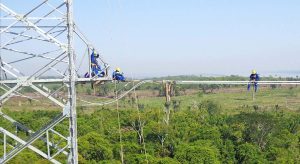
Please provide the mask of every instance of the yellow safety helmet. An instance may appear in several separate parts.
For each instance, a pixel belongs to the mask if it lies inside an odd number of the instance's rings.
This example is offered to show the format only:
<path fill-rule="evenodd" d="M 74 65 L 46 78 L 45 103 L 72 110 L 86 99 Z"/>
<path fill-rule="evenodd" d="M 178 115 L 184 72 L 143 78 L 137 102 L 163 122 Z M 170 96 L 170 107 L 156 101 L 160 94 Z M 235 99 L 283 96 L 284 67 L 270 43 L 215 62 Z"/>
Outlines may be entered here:
<path fill-rule="evenodd" d="M 252 74 L 256 74 L 257 73 L 255 69 L 253 69 L 252 72 Z"/>
<path fill-rule="evenodd" d="M 116 68 L 116 71 L 119 72 L 122 70 L 120 68 Z"/>

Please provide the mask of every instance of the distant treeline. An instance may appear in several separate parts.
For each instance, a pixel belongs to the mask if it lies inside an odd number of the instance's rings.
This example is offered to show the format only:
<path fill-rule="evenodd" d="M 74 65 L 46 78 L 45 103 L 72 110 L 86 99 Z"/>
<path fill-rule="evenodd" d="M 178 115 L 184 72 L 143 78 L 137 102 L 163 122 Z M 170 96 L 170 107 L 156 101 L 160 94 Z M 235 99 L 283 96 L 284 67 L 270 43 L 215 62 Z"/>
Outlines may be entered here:
<path fill-rule="evenodd" d="M 154 78 L 151 78 L 151 80 L 196 80 L 200 81 L 203 80 L 229 80 L 234 81 L 243 80 L 247 80 L 250 78 L 248 77 L 235 75 L 225 76 L 217 76 L 219 77 L 213 76 L 205 76 L 187 75 L 181 75 L 179 76 L 170 76 Z M 300 80 L 300 79 L 297 75 L 297 77 L 281 77 L 265 76 L 261 76 L 261 80 L 268 81 L 286 81 L 284 80 L 291 81 L 295 81 Z"/>

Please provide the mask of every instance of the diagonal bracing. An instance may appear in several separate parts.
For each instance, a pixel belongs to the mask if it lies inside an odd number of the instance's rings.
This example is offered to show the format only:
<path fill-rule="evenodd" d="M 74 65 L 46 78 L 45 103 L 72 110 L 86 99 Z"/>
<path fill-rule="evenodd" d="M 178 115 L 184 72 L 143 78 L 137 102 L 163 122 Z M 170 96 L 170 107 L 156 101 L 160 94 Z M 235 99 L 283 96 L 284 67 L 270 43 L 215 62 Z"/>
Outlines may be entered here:
<path fill-rule="evenodd" d="M 1 39 L 6 33 L 6 40 L 1 40 L 0 51 L 1 49 L 1 71 L 10 76 L 6 79 L 1 79 L 1 85 L 5 86 L 10 85 L 4 88 L 5 93 L 0 96 L 1 106 L 9 99 L 17 94 L 20 95 L 18 91 L 25 87 L 30 87 L 40 94 L 53 102 L 62 109 L 62 112 L 50 122 L 34 133 L 21 124 L 16 122 L 10 117 L 2 113 L 2 117 L 12 122 L 19 127 L 31 132 L 32 135 L 25 140 L 1 128 L 1 132 L 20 143 L 9 152 L 6 152 L 0 160 L 2 164 L 7 162 L 27 147 L 53 163 L 61 163 L 54 159 L 58 154 L 63 153 L 68 155 L 68 163 L 77 163 L 77 146 L 76 107 L 75 86 L 76 78 L 75 59 L 73 45 L 73 35 L 72 0 L 62 0 L 62 3 L 56 7 L 51 5 L 49 0 L 45 0 L 25 14 L 20 14 L 14 11 L 2 3 L 0 3 L 0 8 L 1 12 L 5 12 L 9 17 L 1 18 L 1 21 L 5 19 L 14 21 L 8 25 L 0 26 Z M 59 74 L 64 85 L 68 87 L 69 96 L 66 103 L 60 101 L 54 98 L 45 87 L 38 87 L 38 83 L 33 83 L 51 70 Z M 43 61 L 44 65 L 32 73 L 25 75 L 26 70 L 19 71 L 15 64 L 21 64 L 26 61 L 31 60 L 39 61 L 43 59 L 49 61 Z M 46 43 L 50 46 L 56 47 L 56 50 L 48 50 L 40 53 L 32 52 L 25 50 L 18 50 L 18 48 L 23 48 L 22 44 L 29 44 L 33 42 L 38 45 L 40 41 Z M 69 118 L 70 126 L 70 137 L 65 137 L 54 130 L 52 128 L 67 118 Z M 49 131 L 67 140 L 68 144 L 64 147 L 60 148 L 49 141 Z M 46 153 L 30 145 L 40 138 L 46 141 L 48 152 Z M 46 15 L 39 17 L 29 17 L 32 13 L 39 10 L 43 6 L 44 8 L 46 4 L 50 10 Z M 16 59 L 11 62 L 5 61 L 9 58 L 7 54 L 16 54 L 28 56 Z M 56 20 L 57 23 L 50 25 L 45 25 L 50 29 L 45 30 L 45 26 L 40 24 L 41 21 L 47 23 L 51 20 Z M 57 152 L 51 156 L 49 146 L 56 148 Z M 61 17 L 50 17 L 51 13 L 59 12 Z M 67 69 L 69 73 L 63 73 L 61 69 Z M 7 81 L 14 83 L 7 84 L 2 82 Z M 64 64 L 64 68 L 58 66 Z M 63 12 L 58 9 L 64 8 Z M 6 58 L 2 58 L 4 53 Z M 68 153 L 64 149 L 69 149 Z M 42 137 L 46 134 L 46 138 Z M 48 80 L 44 78 L 42 80 Z"/>

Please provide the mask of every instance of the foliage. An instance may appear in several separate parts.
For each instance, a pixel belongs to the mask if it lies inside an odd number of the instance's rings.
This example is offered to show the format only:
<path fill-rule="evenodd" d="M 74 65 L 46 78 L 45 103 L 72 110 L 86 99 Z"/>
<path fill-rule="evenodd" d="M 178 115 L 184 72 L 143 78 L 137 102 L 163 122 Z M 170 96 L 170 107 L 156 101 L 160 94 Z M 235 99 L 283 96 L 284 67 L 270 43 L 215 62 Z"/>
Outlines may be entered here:
<path fill-rule="evenodd" d="M 180 96 L 173 98 L 170 104 L 171 111 L 169 125 L 164 120 L 164 102 L 162 97 L 146 98 L 139 99 L 138 103 L 131 101 L 131 96 L 119 102 L 120 106 L 120 119 L 122 142 L 120 142 L 117 113 L 115 109 L 115 103 L 113 106 L 97 107 L 90 112 L 88 106 L 78 113 L 78 130 L 79 162 L 83 164 L 92 163 L 108 163 L 117 164 L 121 163 L 120 148 L 123 147 L 124 159 L 125 163 L 156 163 L 160 164 L 169 163 L 173 164 L 186 163 L 294 163 L 300 162 L 300 113 L 295 110 L 289 110 L 278 101 L 271 98 L 267 101 L 255 102 L 244 100 L 237 96 L 232 99 L 232 94 L 224 93 L 221 98 L 216 94 L 205 94 L 198 86 L 194 96 Z M 57 111 L 46 111 L 42 110 L 32 111 L 14 111 L 3 107 L 3 112 L 12 116 L 17 120 L 35 131 L 48 122 L 60 112 Z M 14 158 L 10 163 L 48 163 L 30 150 L 26 150 Z M 292 96 L 297 96 L 297 88 L 285 89 L 275 88 L 263 93 L 258 93 L 260 97 L 266 97 L 267 93 L 273 96 L 278 92 L 279 98 L 283 95 L 287 97 Z M 16 128 L 4 119 L 0 119 L 0 126 L 13 132 Z M 55 127 L 56 131 L 67 134 L 67 122 Z M 18 134 L 22 138 L 27 139 L 26 134 L 19 129 Z M 34 145 L 43 146 L 43 142 L 39 141 Z M 3 147 L 0 142 L 0 156 L 3 151 Z M 87 92 L 86 88 L 81 88 L 83 93 Z M 112 90 L 113 86 L 107 86 L 108 90 Z M 8 144 L 14 144 L 13 140 L 9 140 Z M 63 162 L 64 157 L 57 157 Z M 269 106 L 261 104 L 269 102 Z M 234 79 L 239 77 L 230 77 Z M 235 106 L 227 104 L 236 104 Z M 244 95 L 242 92 L 239 96 Z"/>
<path fill-rule="evenodd" d="M 200 141 L 190 144 L 185 144 L 179 145 L 175 154 L 175 159 L 176 159 L 181 163 L 190 163 L 194 164 L 203 163 L 207 163 L 211 164 L 220 163 L 219 158 L 219 152 L 217 148 L 210 143 L 213 141 L 205 140 L 200 140 Z"/>
<path fill-rule="evenodd" d="M 113 153 L 111 148 L 109 142 L 102 137 L 102 136 L 94 132 L 92 132 L 83 136 L 78 139 L 79 147 L 79 151 L 82 156 L 87 160 L 93 160 L 97 161 L 104 160 L 109 160 L 113 158 Z"/>

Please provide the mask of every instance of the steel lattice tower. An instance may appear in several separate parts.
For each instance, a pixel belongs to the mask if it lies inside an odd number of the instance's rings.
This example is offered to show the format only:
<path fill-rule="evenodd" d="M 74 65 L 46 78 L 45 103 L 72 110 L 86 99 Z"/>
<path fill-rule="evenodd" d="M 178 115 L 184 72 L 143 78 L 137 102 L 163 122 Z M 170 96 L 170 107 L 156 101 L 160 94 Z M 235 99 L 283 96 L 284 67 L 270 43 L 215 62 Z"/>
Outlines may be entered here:
<path fill-rule="evenodd" d="M 99 80 L 111 80 L 107 77 L 99 78 L 80 78 L 79 73 L 82 60 L 85 60 L 87 67 L 85 69 L 91 74 L 89 54 L 96 49 L 92 45 L 79 30 L 73 20 L 73 0 L 42 0 L 23 13 L 17 12 L 10 8 L 5 3 L 0 3 L 1 16 L 0 35 L 1 33 L 0 75 L 1 77 L 0 86 L 3 91 L 0 98 L 1 108 L 10 99 L 16 96 L 31 98 L 21 93 L 23 88 L 30 88 L 61 108 L 61 113 L 36 132 L 28 128 L 1 111 L 2 118 L 12 123 L 18 129 L 20 129 L 30 134 L 26 140 L 0 126 L 0 131 L 3 135 L 3 143 L 4 151 L 0 163 L 5 163 L 14 157 L 27 147 L 43 157 L 53 163 L 61 163 L 55 159 L 58 155 L 65 154 L 68 163 L 78 163 L 77 130 L 76 97 L 76 82 L 89 82 Z M 69 121 L 68 136 L 61 134 L 53 128 L 68 118 Z M 80 56 L 74 48 L 75 41 L 75 35 L 86 48 L 87 56 Z M 46 143 L 47 149 L 46 153 L 32 144 L 39 139 Z M 65 143 L 63 147 L 50 141 L 50 136 L 60 137 Z M 67 96 L 59 98 L 53 96 L 63 88 L 67 88 Z M 62 87 L 52 91 L 44 84 L 61 83 Z M 14 145 L 10 145 L 13 149 L 6 151 L 9 144 L 7 138 L 14 139 L 18 144 Z M 107 72 L 108 66 L 101 56 L 100 58 Z M 83 59 L 78 62 L 78 58 Z"/>
<path fill-rule="evenodd" d="M 0 159 L 0 163 L 5 163 L 17 155 L 26 147 L 53 163 L 62 163 L 56 159 L 58 156 L 63 155 L 68 163 L 78 163 L 77 131 L 76 96 L 76 83 L 84 82 L 103 81 L 111 81 L 110 77 L 96 78 L 91 78 L 91 66 L 89 55 L 96 49 L 80 31 L 73 19 L 73 0 L 37 0 L 38 4 L 33 5 L 28 1 L 19 4 L 23 8 L 30 7 L 25 11 L 15 11 L 9 7 L 6 3 L 0 3 L 0 91 L 0 101 L 1 109 L 11 99 L 17 97 L 24 97 L 30 99 L 35 99 L 22 93 L 22 89 L 30 88 L 61 109 L 58 115 L 38 130 L 34 131 L 0 110 L 0 114 L 1 118 L 11 123 L 18 129 L 29 134 L 27 138 L 21 137 L 0 126 L 0 133 L 3 134 L 3 155 Z M 175 81 L 174 84 L 197 84 L 247 85 L 249 81 Z M 90 105 L 104 105 L 115 102 L 118 99 L 123 97 L 131 91 L 145 83 L 152 83 L 152 80 L 138 82 L 133 88 L 122 94 L 114 100 L 103 103 L 90 103 Z M 300 81 L 259 81 L 259 84 L 269 85 L 273 84 L 278 85 L 299 85 Z M 62 134 L 54 128 L 65 120 L 68 124 L 67 133 Z M 84 61 L 86 66 L 83 70 L 88 70 L 89 77 L 85 78 L 80 78 L 80 69 Z M 79 48 L 77 40 L 79 40 L 86 49 L 86 53 L 80 56 Z M 47 149 L 42 149 L 33 144 L 38 140 L 44 141 Z M 62 86 L 52 91 L 46 84 L 62 84 Z M 100 57 L 101 63 L 106 71 L 106 76 L 109 67 L 102 57 Z M 63 89 L 67 89 L 67 94 L 60 97 L 54 96 Z M 56 137 L 60 139 L 59 144 L 52 139 Z M 170 96 L 169 94 L 166 101 L 170 101 Z M 12 144 L 11 140 L 15 141 L 18 144 Z M 172 81 L 165 81 L 170 85 Z M 12 0 L 6 0 L 8 4 Z M 12 148 L 7 152 L 9 146 Z M 15 106 L 16 102 L 12 102 Z"/>

